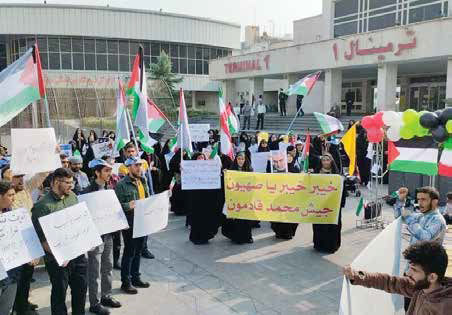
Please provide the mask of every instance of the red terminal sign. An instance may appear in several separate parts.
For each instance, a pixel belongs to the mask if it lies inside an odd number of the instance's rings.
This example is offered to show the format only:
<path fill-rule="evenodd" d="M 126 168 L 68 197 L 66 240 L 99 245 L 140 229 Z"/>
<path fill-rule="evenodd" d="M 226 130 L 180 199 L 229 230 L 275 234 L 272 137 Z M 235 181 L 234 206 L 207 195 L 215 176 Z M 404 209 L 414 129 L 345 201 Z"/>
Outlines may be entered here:
<path fill-rule="evenodd" d="M 269 68 L 270 55 L 267 55 L 262 59 L 263 63 L 261 63 L 261 59 L 260 58 L 256 58 L 251 60 L 246 60 L 237 62 L 233 62 L 225 64 L 224 63 L 225 68 L 225 72 L 228 73 L 245 72 L 258 71 L 262 70 L 262 66 L 264 63 L 265 70 L 268 70 Z"/>

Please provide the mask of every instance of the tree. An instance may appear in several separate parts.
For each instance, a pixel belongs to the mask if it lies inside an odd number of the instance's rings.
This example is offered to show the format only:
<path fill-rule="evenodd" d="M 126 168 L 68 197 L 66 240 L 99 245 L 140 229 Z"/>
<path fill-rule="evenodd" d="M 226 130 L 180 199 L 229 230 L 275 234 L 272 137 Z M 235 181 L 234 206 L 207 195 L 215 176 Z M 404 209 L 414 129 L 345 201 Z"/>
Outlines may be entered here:
<path fill-rule="evenodd" d="M 171 61 L 167 54 L 163 51 L 162 51 L 155 64 L 151 64 L 150 67 L 151 78 L 155 80 L 159 80 L 164 83 L 173 101 L 173 105 L 176 107 L 174 100 L 174 96 L 177 92 L 175 88 L 175 85 L 182 82 L 184 79 L 171 72 L 172 66 Z"/>

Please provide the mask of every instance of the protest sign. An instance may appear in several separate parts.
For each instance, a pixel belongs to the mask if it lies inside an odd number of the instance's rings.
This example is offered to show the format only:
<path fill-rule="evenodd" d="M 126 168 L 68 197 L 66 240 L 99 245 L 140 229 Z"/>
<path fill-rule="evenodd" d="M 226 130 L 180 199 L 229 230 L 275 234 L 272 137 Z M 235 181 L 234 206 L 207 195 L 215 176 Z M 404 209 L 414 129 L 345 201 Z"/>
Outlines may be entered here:
<path fill-rule="evenodd" d="M 272 150 L 271 152 L 270 150 L 271 156 L 271 172 L 274 173 L 287 173 L 288 171 L 287 158 L 287 153 L 284 151 L 276 150 Z"/>
<path fill-rule="evenodd" d="M 6 276 L 8 276 L 4 267 L 0 261 L 0 280 L 2 280 L 6 278 L 8 277 Z"/>
<path fill-rule="evenodd" d="M 4 213 L 0 215 L 0 262 L 6 270 L 9 270 L 27 263 L 44 255 L 42 247 L 32 223 L 29 211 L 23 208 L 21 208 L 16 210 Z"/>
<path fill-rule="evenodd" d="M 72 148 L 71 144 L 60 144 L 60 152 L 61 154 L 65 154 L 67 157 L 71 157 L 72 155 Z"/>
<path fill-rule="evenodd" d="M 136 201 L 136 205 L 134 211 L 134 215 L 133 238 L 141 237 L 155 233 L 165 228 L 168 224 L 169 204 L 169 191 L 166 191 L 159 194 L 153 195 L 148 198 Z"/>
<path fill-rule="evenodd" d="M 298 223 L 337 224 L 342 194 L 343 182 L 340 175 L 275 173 L 267 174 L 232 171 L 226 171 L 225 176 L 225 199 L 227 208 L 228 218 L 281 222 Z"/>
<path fill-rule="evenodd" d="M 286 152 L 287 154 L 287 147 L 291 146 L 293 144 L 283 142 L 279 142 L 279 151 Z"/>
<path fill-rule="evenodd" d="M 210 129 L 210 124 L 189 124 L 189 128 L 192 142 L 208 142 L 209 140 L 209 136 L 208 132 Z"/>
<path fill-rule="evenodd" d="M 113 146 L 112 141 L 108 138 L 99 138 L 90 146 L 92 147 L 95 158 L 98 159 L 102 158 L 104 156 L 112 156 Z"/>
<path fill-rule="evenodd" d="M 119 230 L 127 229 L 129 226 L 123 210 L 119 201 L 114 191 L 112 190 L 102 190 L 78 196 L 79 202 L 85 202 L 98 231 L 102 235 L 118 231 Z"/>
<path fill-rule="evenodd" d="M 207 189 L 221 189 L 221 180 L 220 176 L 221 170 L 221 164 L 215 159 L 211 160 L 194 160 L 182 161 L 181 166 L 181 176 L 182 190 Z"/>
<path fill-rule="evenodd" d="M 369 272 L 375 272 L 384 273 L 396 276 L 400 276 L 401 238 L 401 217 L 393 222 L 377 235 L 352 263 L 351 267 L 356 270 L 361 270 Z M 344 277 L 341 296 L 339 314 L 343 315 L 356 314 L 376 315 L 385 314 L 405 314 L 403 310 L 403 297 L 395 294 L 392 295 L 381 290 L 371 289 L 360 286 L 350 284 L 348 280 Z"/>
<path fill-rule="evenodd" d="M 251 164 L 254 172 L 262 173 L 266 173 L 267 171 L 267 165 L 270 160 L 271 153 L 269 152 L 261 152 L 257 153 L 252 153 L 251 156 Z"/>
<path fill-rule="evenodd" d="M 60 266 L 65 262 L 73 259 L 85 253 L 91 249 L 102 244 L 102 240 L 98 231 L 93 221 L 85 202 L 82 202 L 75 205 L 39 218 L 40 223 L 45 236 L 53 255 Z"/>
<path fill-rule="evenodd" d="M 14 174 L 34 174 L 42 172 L 52 171 L 62 166 L 58 155 L 56 152 L 57 144 L 54 129 L 52 128 L 34 128 L 32 129 L 11 129 L 12 145 L 12 150 L 11 169 Z"/>

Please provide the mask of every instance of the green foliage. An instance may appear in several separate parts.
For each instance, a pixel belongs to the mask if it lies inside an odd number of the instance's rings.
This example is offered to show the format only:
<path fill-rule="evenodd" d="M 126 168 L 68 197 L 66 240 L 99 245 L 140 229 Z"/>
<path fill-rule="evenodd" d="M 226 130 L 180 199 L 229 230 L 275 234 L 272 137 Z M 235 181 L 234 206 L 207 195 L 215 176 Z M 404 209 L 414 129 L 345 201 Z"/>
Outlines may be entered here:
<path fill-rule="evenodd" d="M 170 59 L 166 53 L 162 51 L 161 55 L 157 58 L 157 63 L 150 65 L 151 78 L 156 80 L 160 80 L 164 82 L 169 90 L 173 93 L 178 92 L 175 89 L 175 85 L 183 81 L 183 78 L 178 76 L 171 72 L 172 67 Z"/>

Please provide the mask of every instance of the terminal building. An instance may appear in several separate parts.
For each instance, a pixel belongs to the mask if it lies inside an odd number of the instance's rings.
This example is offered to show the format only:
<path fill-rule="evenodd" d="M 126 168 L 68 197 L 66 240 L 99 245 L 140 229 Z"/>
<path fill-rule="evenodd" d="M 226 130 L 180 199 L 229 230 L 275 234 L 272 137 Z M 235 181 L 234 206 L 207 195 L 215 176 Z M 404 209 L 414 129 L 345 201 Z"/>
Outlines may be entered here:
<path fill-rule="evenodd" d="M 144 59 L 147 66 L 155 62 L 162 52 L 166 52 L 172 60 L 172 72 L 184 77 L 180 86 L 184 88 L 187 106 L 203 109 L 209 104 L 218 104 L 217 94 L 220 83 L 209 79 L 209 61 L 230 56 L 233 50 L 240 48 L 240 25 L 204 18 L 156 11 L 73 5 L 37 4 L 0 4 L 0 71 L 15 60 L 37 41 L 40 50 L 51 114 L 55 116 L 55 112 L 58 108 L 60 116 L 66 112 L 67 116 L 96 116 L 100 107 L 104 108 L 102 115 L 106 116 L 114 114 L 118 76 L 126 83 L 130 74 L 133 61 L 140 44 L 144 49 Z M 148 92 L 152 96 L 152 87 Z"/>
<path fill-rule="evenodd" d="M 264 103 L 273 103 L 278 100 L 276 89 L 269 86 L 276 82 L 284 88 L 310 73 L 322 71 L 321 79 L 303 103 L 303 108 L 306 113 L 317 111 L 326 113 L 333 107 L 340 108 L 344 113 L 346 96 L 353 99 L 352 114 L 358 115 L 372 112 L 376 109 L 402 111 L 408 108 L 433 111 L 445 107 L 452 97 L 452 2 L 447 0 L 323 0 L 323 11 L 321 15 L 294 21 L 293 26 L 293 41 L 277 47 L 268 46 L 262 49 L 251 50 L 210 61 L 209 74 L 210 78 L 221 82 L 228 100 L 235 102 L 241 94 L 245 83 L 249 92 L 244 96 L 251 100 L 253 96 L 264 95 Z M 287 106 L 289 112 L 295 113 L 295 98 L 291 97 Z"/>

